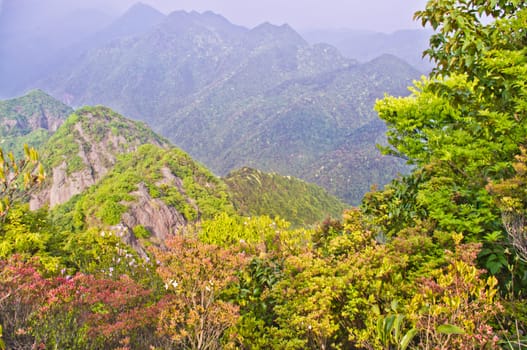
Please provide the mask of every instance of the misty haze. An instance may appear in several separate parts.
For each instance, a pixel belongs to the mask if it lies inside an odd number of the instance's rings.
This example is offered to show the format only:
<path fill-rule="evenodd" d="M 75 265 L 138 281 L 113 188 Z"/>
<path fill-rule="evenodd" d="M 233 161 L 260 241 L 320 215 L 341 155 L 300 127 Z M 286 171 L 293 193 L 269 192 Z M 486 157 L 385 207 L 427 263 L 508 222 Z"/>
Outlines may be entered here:
<path fill-rule="evenodd" d="M 314 349 L 521 349 L 527 347 L 525 297 L 527 287 L 526 190 L 527 90 L 527 1 L 425 0 L 404 1 L 306 0 L 245 2 L 240 0 L 143 0 L 0 0 L 0 350 L 9 349 Z"/>

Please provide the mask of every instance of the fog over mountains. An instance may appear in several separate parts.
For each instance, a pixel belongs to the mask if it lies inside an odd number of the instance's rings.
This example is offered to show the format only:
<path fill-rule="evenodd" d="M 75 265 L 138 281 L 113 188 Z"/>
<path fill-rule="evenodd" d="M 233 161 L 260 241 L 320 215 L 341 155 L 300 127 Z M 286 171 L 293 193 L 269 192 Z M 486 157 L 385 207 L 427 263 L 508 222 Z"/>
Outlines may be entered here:
<path fill-rule="evenodd" d="M 177 10 L 204 12 L 209 11 L 220 13 L 232 22 L 251 28 L 263 22 L 268 21 L 274 24 L 288 23 L 298 30 L 348 28 L 356 30 L 367 30 L 387 33 L 399 30 L 420 28 L 419 24 L 412 19 L 413 13 L 422 8 L 426 4 L 426 0 L 410 0 L 402 2 L 395 2 L 391 0 L 376 0 L 367 2 L 358 0 L 328 0 L 323 3 L 313 0 L 290 0 L 285 2 L 278 0 L 268 0 L 264 2 L 249 2 L 241 0 L 225 0 L 221 1 L 211 0 L 143 0 L 143 2 L 167 14 Z M 135 0 L 78 0 L 74 1 L 64 0 L 2 0 L 7 3 L 12 2 L 19 3 L 28 10 L 40 7 L 45 3 L 45 10 L 41 13 L 59 12 L 64 13 L 71 12 L 75 9 L 95 8 L 109 14 L 120 15 L 135 3 Z"/>
<path fill-rule="evenodd" d="M 328 34 L 312 34 L 307 41 L 289 25 L 262 24 L 251 29 L 233 24 L 219 14 L 178 11 L 166 15 L 145 4 L 136 4 L 119 17 L 88 8 L 49 14 L 43 6 L 29 9 L 25 5 L 31 1 L 5 2 L 0 19 L 0 53 L 4 59 L 0 64 L 0 96 L 12 97 L 34 88 L 40 88 L 73 107 L 98 104 L 106 105 L 129 117 L 143 121 L 221 176 L 244 166 L 296 176 L 319 184 L 346 201 L 356 203 L 372 184 L 383 184 L 405 169 L 401 161 L 379 155 L 374 144 L 384 142 L 384 127 L 372 109 L 375 100 L 386 94 L 405 95 L 407 86 L 425 70 L 414 60 L 416 68 L 403 60 L 418 56 L 421 44 L 411 45 L 413 38 L 427 35 L 410 33 L 389 47 L 370 41 L 372 49 L 346 50 L 339 38 L 332 39 L 340 49 L 325 43 L 311 44 Z M 383 55 L 385 51 L 399 56 Z M 353 52 L 357 53 L 357 60 L 352 58 Z"/>

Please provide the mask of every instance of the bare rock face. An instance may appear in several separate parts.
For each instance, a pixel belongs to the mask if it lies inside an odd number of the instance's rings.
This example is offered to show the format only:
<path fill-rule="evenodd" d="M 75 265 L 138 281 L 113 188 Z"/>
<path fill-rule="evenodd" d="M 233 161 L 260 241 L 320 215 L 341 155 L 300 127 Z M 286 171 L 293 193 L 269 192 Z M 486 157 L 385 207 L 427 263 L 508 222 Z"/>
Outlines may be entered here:
<path fill-rule="evenodd" d="M 42 128 L 52 133 L 56 131 L 64 121 L 73 111 L 69 106 L 63 104 L 49 95 L 39 90 L 34 90 L 24 96 L 0 102 L 0 128 L 3 129 L 4 136 L 15 135 L 13 136 L 24 135 Z"/>
<path fill-rule="evenodd" d="M 39 129 L 39 128 L 48 130 L 51 132 L 55 132 L 60 126 L 64 121 L 64 117 L 55 115 L 41 108 L 41 110 L 30 117 L 28 121 L 29 126 L 32 130 Z"/>
<path fill-rule="evenodd" d="M 132 203 L 126 213 L 122 217 L 122 223 L 128 227 L 132 228 L 136 226 L 141 225 L 151 232 L 158 241 L 163 242 L 167 236 L 175 234 L 187 223 L 183 215 L 174 208 L 169 206 L 159 199 L 152 198 L 149 193 L 145 185 L 141 183 L 138 187 L 138 191 L 130 193 L 138 198 Z"/>
<path fill-rule="evenodd" d="M 132 230 L 127 226 L 123 224 L 119 224 L 111 227 L 110 226 L 110 230 L 120 238 L 122 242 L 128 245 L 134 249 L 141 257 L 148 260 L 148 256 L 144 248 L 137 239 Z"/>
<path fill-rule="evenodd" d="M 50 206 L 52 207 L 65 202 L 75 195 L 80 193 L 85 189 L 95 183 L 96 179 L 93 173 L 92 173 L 86 169 L 72 174 L 71 176 L 67 176 L 66 169 L 66 162 L 53 170 L 53 181 L 49 193 Z"/>
<path fill-rule="evenodd" d="M 150 143 L 162 147 L 169 147 L 168 143 L 150 131 L 141 128 L 138 124 L 119 115 L 107 108 L 97 107 L 92 110 L 80 110 L 77 123 L 64 126 L 69 128 L 67 134 L 73 135 L 71 142 L 78 144 L 78 154 L 64 155 L 64 161 L 60 164 L 51 168 L 48 178 L 50 179 L 42 189 L 33 195 L 30 201 L 30 207 L 33 211 L 47 204 L 52 208 L 68 201 L 73 196 L 82 192 L 104 177 L 115 164 L 119 154 L 134 152 L 141 144 Z M 80 170 L 68 171 L 68 163 L 72 161 L 73 156 L 82 159 L 82 165 Z M 121 125 L 117 133 L 115 127 L 112 128 L 112 123 Z"/>

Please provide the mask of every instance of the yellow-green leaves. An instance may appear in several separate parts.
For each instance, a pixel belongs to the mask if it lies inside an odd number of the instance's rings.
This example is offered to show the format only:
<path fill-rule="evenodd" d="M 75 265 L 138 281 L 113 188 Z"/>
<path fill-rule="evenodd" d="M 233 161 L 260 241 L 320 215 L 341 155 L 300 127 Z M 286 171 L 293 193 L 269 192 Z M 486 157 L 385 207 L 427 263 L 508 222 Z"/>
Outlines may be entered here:
<path fill-rule="evenodd" d="M 26 199 L 34 186 L 41 183 L 45 178 L 44 168 L 40 165 L 37 150 L 26 145 L 24 147 L 24 158 L 20 160 L 16 160 L 12 152 L 10 152 L 6 155 L 4 151 L 0 148 L 0 218 L 4 218 L 10 208 L 14 202 Z"/>

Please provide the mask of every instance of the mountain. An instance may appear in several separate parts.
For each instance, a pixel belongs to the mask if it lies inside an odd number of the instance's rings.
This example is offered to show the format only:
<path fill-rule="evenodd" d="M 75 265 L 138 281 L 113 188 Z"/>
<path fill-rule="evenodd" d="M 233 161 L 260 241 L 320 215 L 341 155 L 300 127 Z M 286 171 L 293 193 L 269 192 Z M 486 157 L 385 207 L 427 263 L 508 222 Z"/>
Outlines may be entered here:
<path fill-rule="evenodd" d="M 33 195 L 30 205 L 34 210 L 48 204 L 63 227 L 73 231 L 90 227 L 109 227 L 118 224 L 128 229 L 145 230 L 153 234 L 156 240 L 163 241 L 167 234 L 174 233 L 189 223 L 213 218 L 217 213 L 278 216 L 297 225 L 306 225 L 322 220 L 328 215 L 339 216 L 344 206 L 341 202 L 317 186 L 294 178 L 270 174 L 247 168 L 232 173 L 225 179 L 218 178 L 184 152 L 176 148 L 167 141 L 153 132 L 142 123 L 130 120 L 103 106 L 81 108 L 72 114 L 41 149 L 41 158 L 48 176 L 43 186 Z"/>
<path fill-rule="evenodd" d="M 278 216 L 298 226 L 310 225 L 321 221 L 327 217 L 340 217 L 345 207 L 343 203 L 320 187 L 289 176 L 284 176 L 274 173 L 267 173 L 254 169 L 245 167 L 228 174 L 224 179 L 228 187 L 231 199 L 238 213 L 244 216 L 268 215 L 272 217 Z"/>
<path fill-rule="evenodd" d="M 105 28 L 104 28 L 93 36 L 101 39 L 104 42 L 108 42 L 120 38 L 139 35 L 149 31 L 151 29 L 160 23 L 165 17 L 162 13 L 150 6 L 139 2 L 131 7 L 122 15 Z"/>
<path fill-rule="evenodd" d="M 157 242 L 162 243 L 167 235 L 177 233 L 188 223 L 211 218 L 220 213 L 234 213 L 232 205 L 229 201 L 225 184 L 206 169 L 191 159 L 187 154 L 176 148 L 165 149 L 151 144 L 143 144 L 134 151 L 119 156 L 110 171 L 98 182 L 79 195 L 74 197 L 68 202 L 56 208 L 55 215 L 62 222 L 74 229 L 84 229 L 88 227 L 108 227 L 119 225 L 142 232 Z"/>
<path fill-rule="evenodd" d="M 78 60 L 88 51 L 105 45 L 119 39 L 129 38 L 146 33 L 151 30 L 165 18 L 165 15 L 153 8 L 143 3 L 137 3 L 131 7 L 123 14 L 108 25 L 95 33 L 71 46 L 64 50 L 60 54 L 60 60 L 66 70 L 75 65 Z"/>
<path fill-rule="evenodd" d="M 380 60 L 362 64 L 344 57 L 332 46 L 323 44 L 311 46 L 288 25 L 278 26 L 266 23 L 252 29 L 233 25 L 221 16 L 210 12 L 202 13 L 177 11 L 166 17 L 159 25 L 140 35 L 120 39 L 89 51 L 73 66 L 39 84 L 72 105 L 95 104 L 107 105 L 132 118 L 144 121 L 220 176 L 244 166 L 300 177 L 325 184 L 313 167 L 329 155 L 339 156 L 351 151 L 349 136 L 378 119 L 372 109 L 375 100 L 387 93 L 394 95 L 408 94 L 406 88 L 420 73 L 394 56 L 385 56 Z M 335 194 L 349 202 L 357 203 L 373 183 L 372 179 L 357 178 L 365 174 L 351 174 L 353 181 L 329 188 Z M 366 158 L 379 158 L 380 185 L 386 183 L 396 176 L 401 167 L 393 166 L 394 160 L 380 157 L 374 146 L 378 135 L 370 137 Z M 349 164 L 337 159 L 336 164 Z"/>
<path fill-rule="evenodd" d="M 55 132 L 68 116 L 73 112 L 72 108 L 55 99 L 41 90 L 34 90 L 21 97 L 8 100 L 0 101 L 0 146 L 5 150 L 14 152 L 16 156 L 21 156 L 24 144 L 38 148 Z"/>
<path fill-rule="evenodd" d="M 423 53 L 429 46 L 429 40 L 432 33 L 430 30 L 402 30 L 391 33 L 383 33 L 377 32 L 348 30 L 344 29 L 342 30 L 316 30 L 304 31 L 301 33 L 306 40 L 313 44 L 322 42 L 331 44 L 338 48 L 345 56 L 356 59 L 362 62 L 366 62 L 384 54 L 390 54 L 399 57 L 424 73 L 428 73 L 434 65 L 428 59 L 422 57 Z"/>
<path fill-rule="evenodd" d="M 48 179 L 41 190 L 33 196 L 30 204 L 33 209 L 41 207 L 47 204 L 52 208 L 67 201 L 73 196 L 82 192 L 104 177 L 114 166 L 119 155 L 133 151 L 143 144 L 152 144 L 164 148 L 169 148 L 171 144 L 153 132 L 142 123 L 131 121 L 105 107 L 85 107 L 76 111 L 64 123 L 41 149 L 41 158 L 48 175 Z"/>

